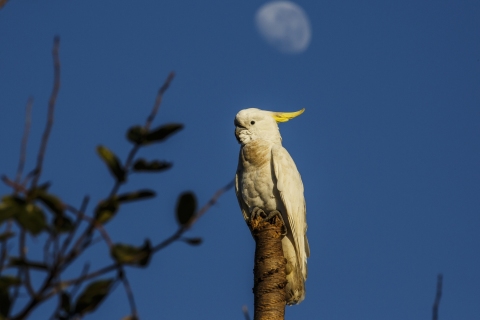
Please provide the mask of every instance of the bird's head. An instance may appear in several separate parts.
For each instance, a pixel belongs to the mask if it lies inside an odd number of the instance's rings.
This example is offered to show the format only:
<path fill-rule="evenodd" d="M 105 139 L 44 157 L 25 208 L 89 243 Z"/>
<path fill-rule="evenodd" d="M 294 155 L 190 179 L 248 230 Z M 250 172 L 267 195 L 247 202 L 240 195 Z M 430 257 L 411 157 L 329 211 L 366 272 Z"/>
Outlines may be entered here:
<path fill-rule="evenodd" d="M 248 143 L 257 139 L 261 139 L 279 143 L 281 142 L 281 138 L 277 123 L 281 122 L 285 122 L 302 114 L 305 109 L 294 112 L 275 112 L 262 110 L 255 108 L 250 108 L 248 109 L 244 109 L 237 113 L 234 123 L 235 125 L 235 135 L 239 143 L 243 145 Z"/>

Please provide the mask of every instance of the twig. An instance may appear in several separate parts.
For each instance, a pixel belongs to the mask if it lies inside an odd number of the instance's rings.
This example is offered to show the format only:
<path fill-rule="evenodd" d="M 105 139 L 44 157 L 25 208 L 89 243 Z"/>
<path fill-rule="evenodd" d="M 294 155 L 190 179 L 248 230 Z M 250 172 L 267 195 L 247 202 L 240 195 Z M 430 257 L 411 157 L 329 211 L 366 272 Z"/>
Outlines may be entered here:
<path fill-rule="evenodd" d="M 188 225 L 179 228 L 174 234 L 157 245 L 153 247 L 152 252 L 157 252 L 161 250 L 177 240 L 180 239 L 183 234 L 190 228 L 214 205 L 215 205 L 219 198 L 227 191 L 233 187 L 235 181 L 232 181 L 222 188 L 218 190 L 206 204 L 197 212 L 195 216 Z"/>
<path fill-rule="evenodd" d="M 48 113 L 46 126 L 43 134 L 40 148 L 37 159 L 37 163 L 34 176 L 32 182 L 32 190 L 36 187 L 42 171 L 43 162 L 48 141 L 51 130 L 53 125 L 55 105 L 60 87 L 60 67 L 59 50 L 60 40 L 59 36 L 54 36 L 54 42 L 52 52 L 53 59 L 54 65 L 54 80 L 52 92 L 49 101 Z"/>
<path fill-rule="evenodd" d="M 27 250 L 25 242 L 26 242 L 26 231 L 22 229 L 20 230 L 19 241 L 19 255 L 21 260 L 25 261 L 26 259 L 26 250 Z M 31 283 L 30 275 L 30 271 L 28 267 L 22 269 L 25 278 L 25 282 L 24 284 L 30 296 L 33 297 L 35 296 L 35 293 Z"/>
<path fill-rule="evenodd" d="M 1 179 L 6 185 L 11 187 L 12 188 L 16 191 L 20 191 L 26 193 L 27 191 L 27 189 L 20 184 L 18 184 L 14 181 L 10 180 L 6 175 L 2 175 Z"/>
<path fill-rule="evenodd" d="M 152 252 L 153 253 L 157 252 L 161 250 L 169 245 L 179 239 L 186 230 L 185 228 L 179 228 L 173 235 L 168 238 L 157 245 L 153 247 Z"/>
<path fill-rule="evenodd" d="M 163 98 L 163 95 L 170 85 L 175 75 L 172 71 L 158 91 L 152 110 L 150 114 L 147 118 L 144 128 L 147 132 L 148 131 L 156 115 L 157 114 Z M 141 146 L 139 144 L 135 144 L 132 148 L 127 157 L 127 159 L 123 168 L 126 173 L 127 174 L 135 156 Z M 117 180 L 112 189 L 109 195 L 109 198 L 112 198 L 118 191 L 120 187 L 121 182 Z"/>
<path fill-rule="evenodd" d="M 60 283 L 55 284 L 55 287 L 67 288 L 68 286 L 80 284 L 85 281 L 99 276 L 117 269 L 117 264 L 115 263 L 108 266 L 104 267 L 89 274 L 82 275 L 79 277 L 73 279 L 61 281 Z M 49 293 L 44 297 L 48 298 L 56 294 L 56 290 L 51 290 L 53 291 Z"/>
<path fill-rule="evenodd" d="M 172 72 L 171 72 L 160 89 L 159 89 L 156 97 L 155 102 L 150 115 L 148 117 L 145 125 L 145 129 L 148 131 L 156 115 L 157 114 L 163 98 L 163 95 L 170 85 L 176 73 Z"/>
<path fill-rule="evenodd" d="M 51 261 L 50 256 L 50 251 L 49 253 L 50 245 L 52 240 L 52 236 L 53 235 L 49 234 L 47 240 L 45 241 L 44 250 L 43 248 L 44 257 L 44 261 L 46 265 L 49 265 Z"/>
<path fill-rule="evenodd" d="M 80 288 L 81 284 L 80 282 L 78 283 L 76 283 L 72 289 L 71 293 L 70 291 L 70 296 L 74 297 Z M 90 264 L 87 262 L 84 266 L 80 275 L 80 277 L 82 277 L 88 274 L 89 268 L 90 268 Z"/>
<path fill-rule="evenodd" d="M 217 191 L 212 197 L 196 214 L 187 227 L 188 228 L 189 228 L 199 219 L 214 205 L 215 205 L 219 198 L 226 192 L 232 188 L 235 184 L 235 180 L 233 180 L 230 182 L 225 186 Z"/>
<path fill-rule="evenodd" d="M 437 282 L 436 293 L 434 302 L 433 307 L 433 312 L 432 319 L 434 320 L 438 320 L 438 312 L 442 291 L 443 276 L 442 274 L 438 274 L 437 278 Z"/>
<path fill-rule="evenodd" d="M 13 289 L 13 291 L 10 299 L 11 301 L 11 307 L 10 305 L 11 310 L 13 309 L 15 302 L 16 302 L 19 295 L 20 286 L 15 286 Z M 17 278 L 20 278 L 21 276 L 22 270 L 20 267 L 17 271 Z"/>
<path fill-rule="evenodd" d="M 44 281 L 34 298 L 30 299 L 30 300 L 26 306 L 15 316 L 10 319 L 15 320 L 22 320 L 26 318 L 29 314 L 35 307 L 36 305 L 45 299 L 42 297 L 45 291 L 50 287 L 52 280 L 56 278 L 58 270 L 56 265 L 54 265 L 52 269 L 49 270 L 49 274 L 48 276 Z"/>
<path fill-rule="evenodd" d="M 74 236 L 82 220 L 82 216 L 86 210 L 89 200 L 89 196 L 85 196 L 82 202 L 80 209 L 76 215 L 77 217 L 75 223 L 74 221 L 73 229 L 68 235 L 64 242 L 60 251 L 59 258 L 61 260 L 66 250 L 73 239 Z"/>
<path fill-rule="evenodd" d="M 250 320 L 250 318 L 247 306 L 245 304 L 242 308 L 242 311 L 244 315 L 245 319 L 246 320 Z"/>
<path fill-rule="evenodd" d="M 138 318 L 138 314 L 136 305 L 133 293 L 127 277 L 125 271 L 123 267 L 119 266 L 120 276 L 121 279 L 125 289 L 129 302 L 132 316 L 136 319 Z"/>
<path fill-rule="evenodd" d="M 3 270 L 4 264 L 6 260 L 7 254 L 8 239 L 5 239 L 2 243 L 1 241 L 0 260 L 0 272 Z M 7 223 L 6 229 L 5 230 L 5 234 L 10 232 L 12 227 L 12 222 L 10 219 Z"/>
<path fill-rule="evenodd" d="M 26 158 L 26 154 L 28 138 L 31 124 L 31 114 L 33 103 L 33 97 L 29 97 L 29 98 L 26 105 L 26 109 L 24 129 L 21 145 L 20 156 L 19 161 L 16 178 L 15 179 L 16 184 L 20 183 L 21 178 L 24 168 Z"/>
<path fill-rule="evenodd" d="M 89 226 L 92 226 L 99 231 L 104 240 L 110 248 L 114 245 L 110 237 L 105 229 L 102 224 L 99 223 L 94 219 L 78 211 L 73 207 L 69 205 L 67 205 L 67 209 L 77 215 L 77 218 L 85 221 L 89 223 Z"/>

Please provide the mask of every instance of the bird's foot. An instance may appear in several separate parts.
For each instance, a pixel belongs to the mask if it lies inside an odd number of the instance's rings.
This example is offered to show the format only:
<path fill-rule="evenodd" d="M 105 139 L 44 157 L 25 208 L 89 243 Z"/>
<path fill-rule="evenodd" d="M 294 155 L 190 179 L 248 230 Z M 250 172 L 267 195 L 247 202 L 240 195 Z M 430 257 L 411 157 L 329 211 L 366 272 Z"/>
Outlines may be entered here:
<path fill-rule="evenodd" d="M 251 218 L 249 219 L 254 219 L 261 218 L 262 220 L 267 218 L 267 214 L 261 209 L 257 207 L 256 207 L 252 210 L 251 214 Z"/>
<path fill-rule="evenodd" d="M 275 210 L 273 210 L 266 216 L 265 220 L 269 221 L 276 217 L 280 220 L 282 224 L 281 231 L 281 235 L 284 236 L 287 234 L 287 230 L 286 225 L 281 213 L 279 211 Z"/>
<path fill-rule="evenodd" d="M 256 207 L 252 210 L 251 215 L 251 220 L 257 219 L 259 218 L 266 221 L 270 221 L 274 218 L 276 217 L 280 220 L 282 224 L 281 231 L 281 235 L 284 236 L 287 234 L 287 230 L 286 225 L 281 213 L 280 212 L 276 210 L 270 211 L 268 215 L 265 212 L 265 211 L 257 207 Z"/>

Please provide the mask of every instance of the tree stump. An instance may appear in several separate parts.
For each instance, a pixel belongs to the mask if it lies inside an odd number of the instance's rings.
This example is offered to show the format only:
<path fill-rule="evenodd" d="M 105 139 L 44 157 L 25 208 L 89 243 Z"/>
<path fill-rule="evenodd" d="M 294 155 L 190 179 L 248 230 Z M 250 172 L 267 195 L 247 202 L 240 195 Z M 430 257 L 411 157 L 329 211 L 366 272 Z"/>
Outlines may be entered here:
<path fill-rule="evenodd" d="M 287 283 L 286 278 L 286 259 L 284 258 L 281 240 L 283 222 L 277 217 L 273 217 L 269 222 L 258 216 L 251 219 L 250 225 L 256 243 L 254 273 L 254 285 L 253 289 L 254 295 L 254 320 L 275 320 L 284 319 L 286 300 L 286 295 L 285 288 Z"/>

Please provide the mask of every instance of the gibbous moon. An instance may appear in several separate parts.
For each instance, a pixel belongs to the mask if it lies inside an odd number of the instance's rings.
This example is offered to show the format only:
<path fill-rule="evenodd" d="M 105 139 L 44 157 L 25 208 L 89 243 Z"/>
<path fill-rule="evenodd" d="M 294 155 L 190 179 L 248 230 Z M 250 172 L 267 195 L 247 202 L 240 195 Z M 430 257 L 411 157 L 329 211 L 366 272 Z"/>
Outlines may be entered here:
<path fill-rule="evenodd" d="M 310 44 L 311 36 L 311 30 L 310 23 L 307 16 L 301 7 L 294 3 L 289 1 L 272 1 L 259 8 L 255 16 L 255 23 L 261 36 L 270 44 L 282 52 L 287 53 L 300 53 L 306 50 Z"/>

